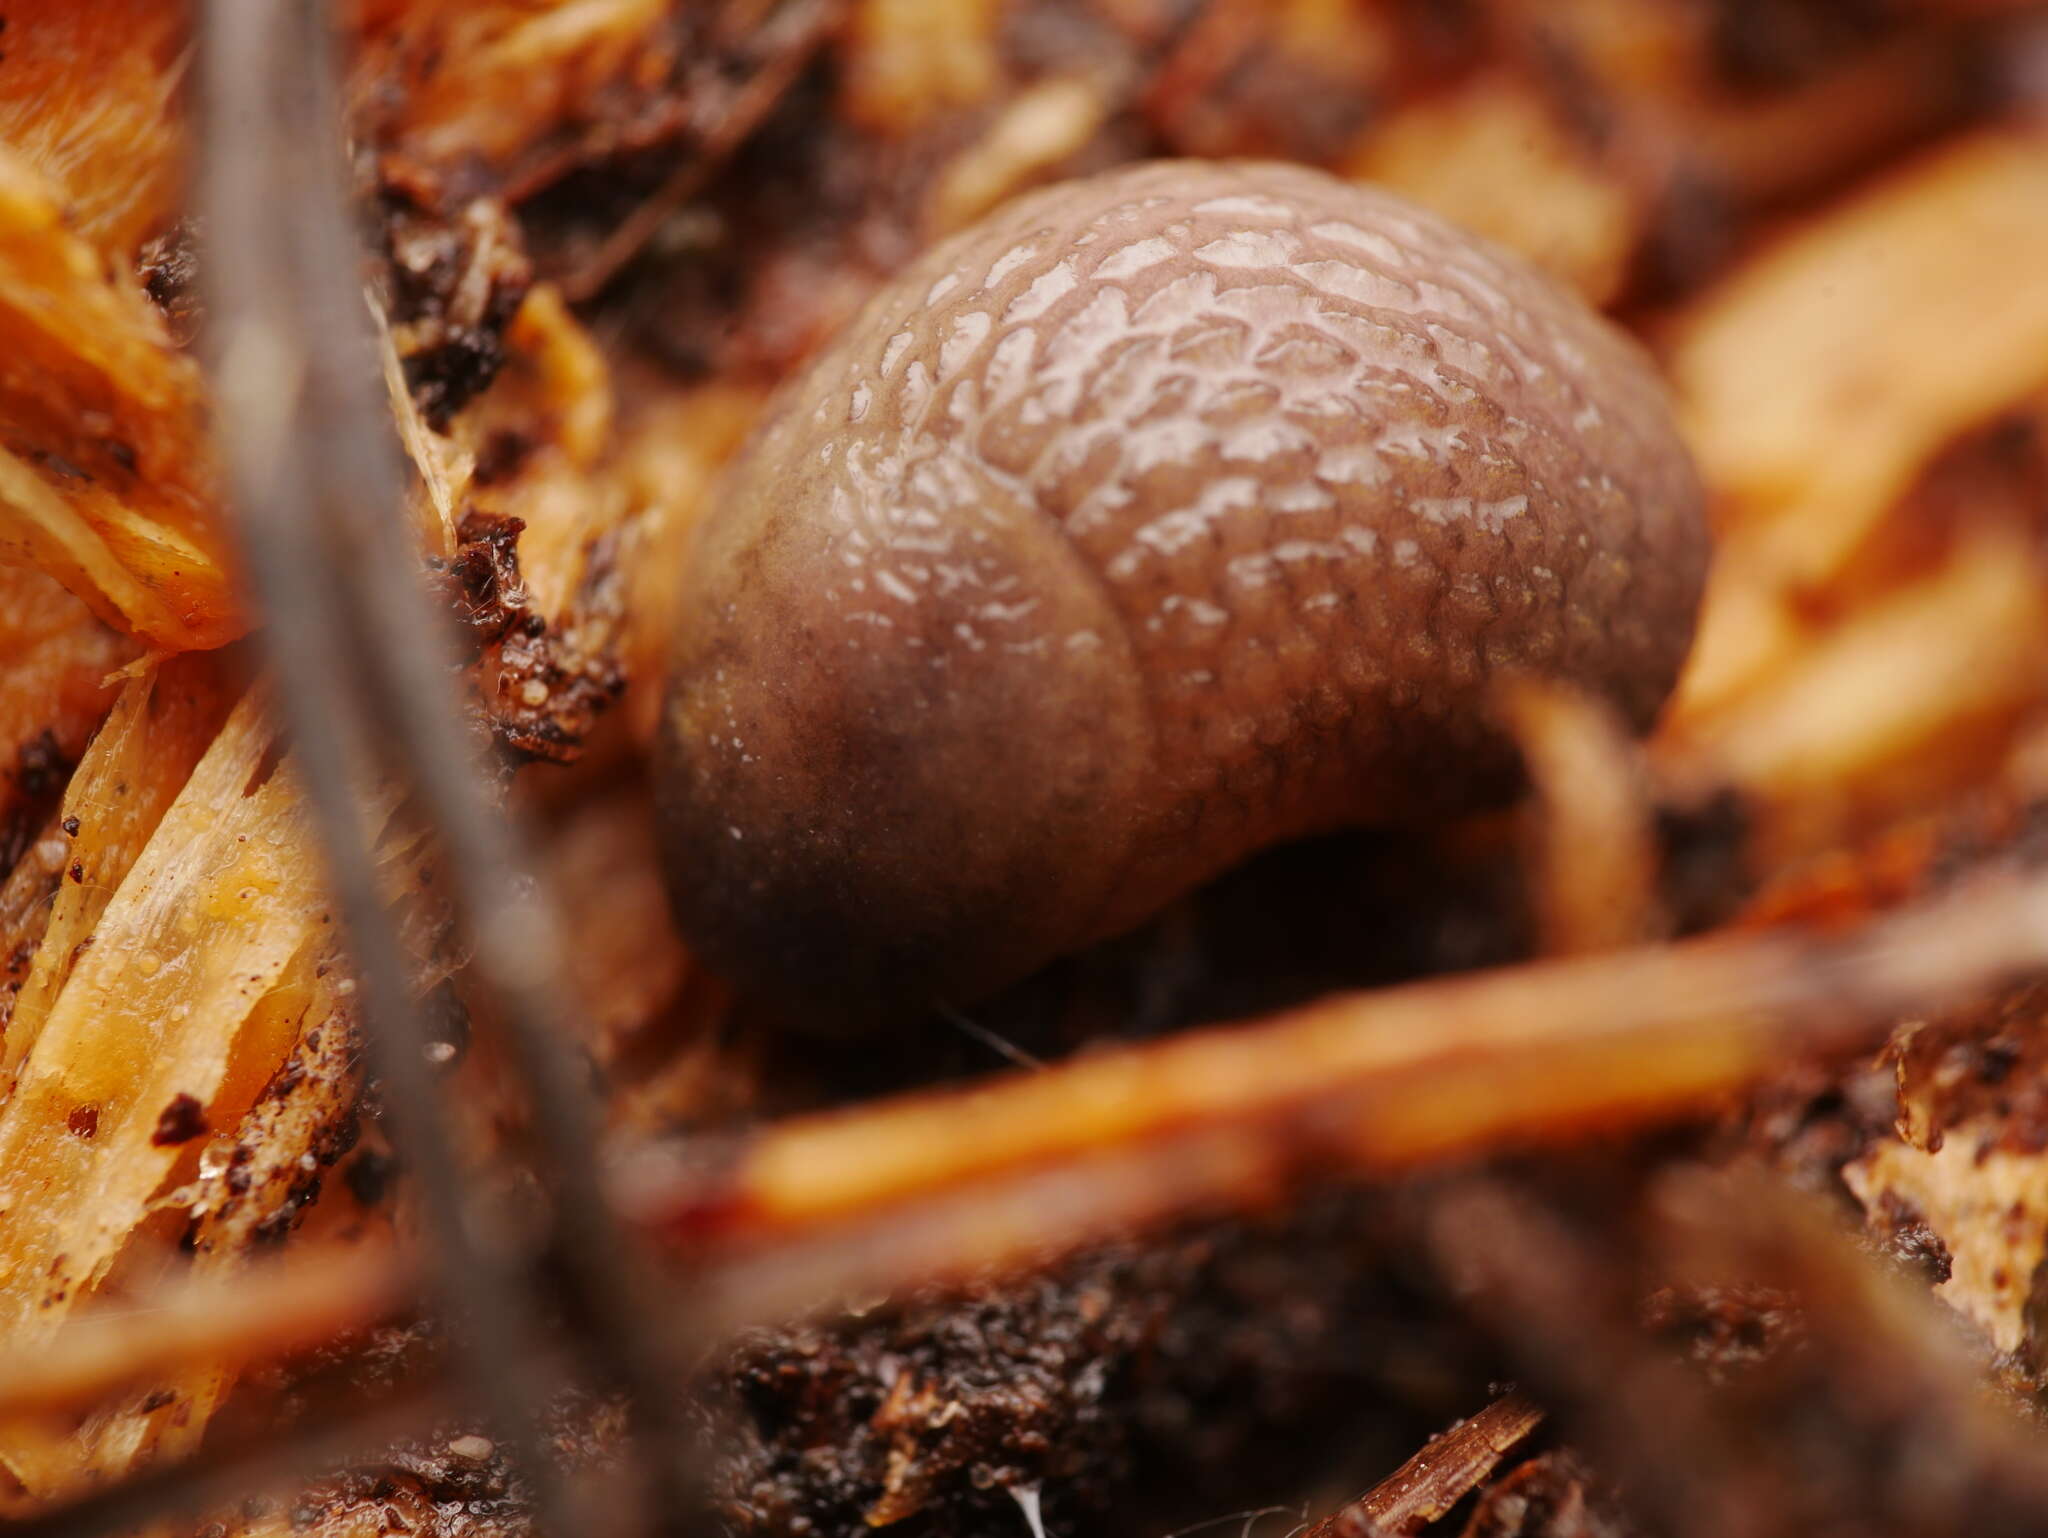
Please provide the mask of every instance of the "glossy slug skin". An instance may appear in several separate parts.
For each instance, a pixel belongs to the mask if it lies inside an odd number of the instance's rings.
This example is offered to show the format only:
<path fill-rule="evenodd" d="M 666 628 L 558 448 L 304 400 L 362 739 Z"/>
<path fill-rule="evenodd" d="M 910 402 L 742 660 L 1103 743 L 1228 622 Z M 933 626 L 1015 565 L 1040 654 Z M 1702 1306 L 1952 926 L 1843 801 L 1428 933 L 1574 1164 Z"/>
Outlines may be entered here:
<path fill-rule="evenodd" d="M 1504 793 L 1513 759 L 1486 712 L 1488 685 L 1513 670 L 1576 681 L 1646 727 L 1673 685 L 1691 635 L 1708 551 L 1698 483 L 1653 370 L 1631 341 L 1527 266 L 1398 198 L 1285 164 L 1170 162 L 1136 166 L 1029 195 L 934 249 L 890 284 L 785 393 L 736 463 L 689 553 L 657 769 L 667 867 L 684 931 L 712 965 L 803 1019 L 853 1021 L 983 994 L 1063 952 L 1118 932 L 1264 844 L 1329 828 L 1438 817 Z"/>

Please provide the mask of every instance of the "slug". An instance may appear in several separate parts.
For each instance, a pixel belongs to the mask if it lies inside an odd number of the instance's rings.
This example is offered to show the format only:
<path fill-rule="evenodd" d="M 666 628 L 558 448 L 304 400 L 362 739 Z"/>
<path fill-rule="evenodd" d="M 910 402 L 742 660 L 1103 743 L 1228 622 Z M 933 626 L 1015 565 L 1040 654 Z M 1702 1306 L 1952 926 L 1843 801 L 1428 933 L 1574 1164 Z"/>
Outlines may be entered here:
<path fill-rule="evenodd" d="M 986 994 L 1064 952 L 1116 934 L 1263 845 L 1336 828 L 1444 817 L 1513 792 L 1515 758 L 1488 709 L 1489 686 L 1518 670 L 1582 686 L 1645 729 L 1673 686 L 1690 641 L 1708 552 L 1700 486 L 1652 366 L 1629 339 L 1531 267 L 1399 198 L 1294 165 L 1159 161 L 1070 182 L 1019 199 L 909 265 L 783 392 L 729 470 L 688 551 L 654 762 L 666 868 L 683 933 L 713 968 L 804 1021 L 854 1023 Z"/>

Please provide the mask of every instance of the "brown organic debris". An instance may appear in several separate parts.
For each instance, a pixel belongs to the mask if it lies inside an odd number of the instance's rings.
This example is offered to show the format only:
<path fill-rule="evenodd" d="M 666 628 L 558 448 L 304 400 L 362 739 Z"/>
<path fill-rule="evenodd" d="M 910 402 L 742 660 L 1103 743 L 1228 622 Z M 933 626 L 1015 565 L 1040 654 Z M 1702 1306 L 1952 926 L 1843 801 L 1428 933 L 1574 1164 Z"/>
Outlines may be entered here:
<path fill-rule="evenodd" d="M 603 1092 L 616 1201 L 668 1247 L 657 1296 L 697 1349 L 694 1531 L 1161 1534 L 1237 1512 L 1218 1532 L 1508 1538 L 2033 1532 L 2048 1521 L 2037 1414 L 2048 1384 L 2048 816 L 2048 147 L 2039 2 L 1573 1 L 899 0 L 360 0 L 337 11 L 363 267 L 426 574 L 463 637 L 463 700 L 565 906 L 580 1054 Z M 1710 492 L 1718 549 L 1700 640 L 1674 707 L 1643 744 L 1576 695 L 1508 688 L 1495 703 L 1528 773 L 1513 813 L 1285 858 L 957 1019 L 913 1020 L 856 1043 L 780 1041 L 675 933 L 653 844 L 646 753 L 690 530 L 774 388 L 919 250 L 1029 187 L 1155 155 L 1278 156 L 1389 184 L 1535 259 L 1639 334 L 1675 391 Z M 533 1531 L 514 1441 L 474 1419 L 419 1285 L 435 1252 L 405 1149 L 391 1147 L 290 744 L 277 740 L 216 473 L 200 364 L 207 232 L 191 214 L 192 8 L 137 0 L 14 0 L 0 37 L 0 1510 L 28 1531 L 149 1471 L 235 1469 L 319 1440 L 346 1469 L 152 1530 L 258 1535 Z M 382 877 L 440 1031 L 428 1046 L 477 1185 L 514 1215 L 546 1208 L 521 1095 L 453 927 L 447 861 L 393 787 L 365 785 Z M 549 1297 L 550 1443 L 601 1498 L 620 1492 L 648 1429 L 603 1380 L 568 1384 L 590 1331 Z"/>

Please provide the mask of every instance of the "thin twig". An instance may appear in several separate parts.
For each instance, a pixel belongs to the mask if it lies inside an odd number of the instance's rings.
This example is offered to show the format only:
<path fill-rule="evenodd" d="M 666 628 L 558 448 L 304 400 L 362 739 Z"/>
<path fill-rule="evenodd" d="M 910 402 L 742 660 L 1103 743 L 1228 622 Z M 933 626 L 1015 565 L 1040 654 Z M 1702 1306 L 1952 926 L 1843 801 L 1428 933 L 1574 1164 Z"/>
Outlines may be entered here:
<path fill-rule="evenodd" d="M 1326 1002 L 1256 1022 L 1002 1078 L 979 1086 L 770 1127 L 715 1176 L 643 1166 L 621 1197 L 642 1220 L 698 1242 L 700 1337 L 809 1310 L 833 1298 L 999 1264 L 1043 1259 L 1103 1234 L 1133 1231 L 1194 1208 L 1257 1207 L 1310 1168 L 1384 1173 L 1512 1141 L 1551 1142 L 1682 1115 L 1806 1054 L 1868 1050 L 1902 1011 L 1974 995 L 2014 973 L 2048 967 L 2048 874 L 1982 879 L 1842 939 L 1753 934 L 1522 967 Z M 276 1328 L 259 1298 L 239 1316 L 251 1338 Z M 17 1378 L 33 1381 L 42 1366 L 24 1361 Z"/>
<path fill-rule="evenodd" d="M 1087 1056 L 1026 1075 L 786 1122 L 761 1132 L 721 1178 L 644 1179 L 634 1204 L 643 1221 L 751 1247 L 1007 1177 L 1079 1170 L 1191 1133 L 1237 1133 L 1268 1153 L 1312 1153 L 1358 1170 L 1392 1170 L 1517 1138 L 1558 1138 L 1601 1125 L 1643 1124 L 1729 1093 L 1798 1055 L 1873 1046 L 1901 1013 L 1961 999 L 2048 964 L 2048 874 L 1988 875 L 1843 938 L 1784 932 L 1747 933 L 1548 962 L 1321 1001 L 1268 1019 Z M 1180 1198 L 1202 1200 L 1208 1174 L 1193 1168 L 1174 1178 Z M 1042 1243 L 1065 1237 L 1050 1223 L 1036 1226 Z"/>
<path fill-rule="evenodd" d="M 309 1251 L 223 1279 L 187 1282 L 159 1290 L 133 1307 L 86 1314 L 62 1332 L 46 1350 L 0 1360 L 0 1421 L 40 1413 L 83 1411 L 118 1391 L 165 1379 L 202 1366 L 230 1368 L 245 1362 L 271 1360 L 328 1343 L 400 1310 L 413 1295 L 402 1260 L 383 1245 L 365 1242 Z"/>
<path fill-rule="evenodd" d="M 448 622 L 428 609 L 405 520 L 397 452 L 362 318 L 356 238 L 340 176 L 339 119 L 323 12 L 260 0 L 213 0 L 204 8 L 204 160 L 217 412 L 246 564 L 263 611 L 280 704 L 362 984 L 366 1041 L 397 1142 L 415 1176 L 433 1239 L 428 1286 L 452 1327 L 456 1358 L 473 1400 L 514 1450 L 533 1488 L 540 1528 L 561 1535 L 588 1529 L 570 1489 L 547 1456 L 537 1414 L 558 1383 L 541 1373 L 547 1338 L 534 1257 L 472 1196 L 424 1050 L 428 1034 L 380 883 L 356 788 L 380 774 L 409 784 L 446 849 L 480 987 L 498 1002 L 512 1062 L 524 1081 L 544 1177 L 553 1184 L 552 1234 L 600 1372 L 632 1388 L 648 1416 L 660 1419 L 672 1381 L 657 1312 L 640 1306 L 635 1264 L 598 1186 L 596 1107 L 562 1025 L 560 938 L 500 815 L 483 800 L 480 756 L 461 723 Z M 683 1465 L 680 1429 L 660 1426 L 657 1510 L 678 1505 Z"/>

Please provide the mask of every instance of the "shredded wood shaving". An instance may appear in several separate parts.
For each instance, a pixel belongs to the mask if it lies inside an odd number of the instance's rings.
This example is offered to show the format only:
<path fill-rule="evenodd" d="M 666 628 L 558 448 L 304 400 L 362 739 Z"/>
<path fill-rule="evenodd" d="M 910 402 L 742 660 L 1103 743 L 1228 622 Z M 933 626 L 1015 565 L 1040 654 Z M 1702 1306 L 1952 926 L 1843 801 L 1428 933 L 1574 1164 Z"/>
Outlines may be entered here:
<path fill-rule="evenodd" d="M 186 1150 L 158 1136 L 166 1116 L 186 1097 L 220 1117 L 224 1088 L 261 1083 L 277 1066 L 290 1035 L 272 1023 L 290 1012 L 273 1000 L 298 956 L 329 944 L 330 919 L 321 902 L 318 860 L 289 769 L 277 752 L 260 698 L 251 694 L 234 710 L 109 901 L 50 1009 L 0 1119 L 0 1332 L 17 1347 L 47 1338 L 108 1275 Z M 77 1477 L 77 1469 L 28 1449 L 0 1446 L 0 1457 L 29 1493 L 47 1496 Z M 268 1063 L 235 1059 L 238 1046 L 260 1048 Z"/>
<path fill-rule="evenodd" d="M 65 190 L 66 225 L 123 265 L 177 213 L 185 172 L 177 100 L 186 75 L 186 18 L 182 7 L 155 0 L 10 0 L 6 43 L 7 87 L 0 94 L 0 140 Z"/>
<path fill-rule="evenodd" d="M 1877 1145 L 1842 1171 L 1848 1186 L 1867 1207 L 1878 1211 L 1887 1197 L 1901 1201 L 1941 1238 L 1951 1259 L 1952 1273 L 1937 1293 L 1981 1329 L 1999 1352 L 2016 1351 L 2026 1340 L 2035 1273 L 2048 1247 L 2048 1157 L 1998 1148 L 1996 1127 L 1957 1128 L 1931 1152 L 1892 1140 Z"/>
<path fill-rule="evenodd" d="M 1834 215 L 1803 229 L 1710 293 L 1678 330 L 1669 367 L 1706 478 L 1724 500 L 1722 563 L 1760 592 L 1746 604 L 1710 603 L 1679 708 L 1701 711 L 1745 688 L 1803 632 L 1788 619 L 1761 631 L 1753 603 L 1785 605 L 1840 572 L 1935 452 L 1967 428 L 2048 384 L 2048 287 L 2033 278 L 2048 267 L 2048 135 L 1992 134 L 1953 144 Z"/>
<path fill-rule="evenodd" d="M 214 661 L 203 655 L 170 660 L 129 679 L 67 788 L 62 809 L 66 872 L 50 910 L 45 937 L 16 1001 L 0 1051 L 0 1095 L 7 1093 L 114 895 L 227 716 L 232 697 Z"/>
<path fill-rule="evenodd" d="M 1926 578 L 1858 611 L 1835 631 L 1808 643 L 1715 716 L 1675 726 L 1664 748 L 1681 761 L 1687 744 L 1705 761 L 1675 772 L 1700 773 L 1758 791 L 1789 835 L 1812 842 L 1971 774 L 1987 741 L 2003 737 L 2026 709 L 2039 703 L 2048 684 L 2038 663 L 2048 637 L 2048 610 L 2041 602 L 2042 573 L 2025 545 L 2001 532 L 1973 540 Z"/>
<path fill-rule="evenodd" d="M 1663 923 L 1657 892 L 1649 777 L 1623 725 L 1600 703 L 1571 689 L 1529 682 L 1505 691 L 1504 710 L 1529 772 L 1534 800 L 1528 815 L 1537 908 L 1547 954 L 1573 954 L 1610 949 L 1659 937 Z"/>
<path fill-rule="evenodd" d="M 997 0 L 860 0 L 853 10 L 846 67 L 845 108 L 850 119 L 889 133 L 910 133 L 942 112 L 988 99 L 1002 75 L 996 36 L 1003 16 Z"/>
<path fill-rule="evenodd" d="M 43 572 L 29 567 L 0 564 L 0 820 L 56 787 L 39 782 L 55 778 L 81 752 L 90 730 L 105 712 L 113 695 L 106 677 L 130 657 L 133 647 L 101 624 L 83 604 Z"/>
<path fill-rule="evenodd" d="M 1597 306 L 1613 299 L 1623 281 L 1643 217 L 1639 197 L 1630 187 L 1600 172 L 1571 140 L 1535 84 L 1506 72 L 1479 77 L 1459 90 L 1411 104 L 1371 130 L 1344 168 L 1349 175 L 1393 187 L 1471 229 L 1507 245 L 1565 281 Z"/>
<path fill-rule="evenodd" d="M 586 117 L 589 99 L 607 90 L 662 78 L 668 41 L 660 29 L 669 9 L 661 0 L 581 0 L 540 9 L 506 1 L 431 0 L 423 5 L 391 0 L 360 0 L 353 6 L 361 47 L 354 66 L 360 113 L 374 118 L 395 105 L 397 121 L 385 131 L 394 153 L 424 166 L 485 165 L 513 177 L 556 151 L 550 140 L 572 134 Z"/>
<path fill-rule="evenodd" d="M 113 276 L 100 252 L 66 225 L 62 196 L 22 157 L 0 145 L 0 416 L 10 424 L 9 450 L 0 452 L 0 553 L 39 564 L 115 624 L 164 651 L 213 646 L 234 638 L 246 625 L 234 593 L 225 531 L 219 523 L 203 426 L 202 387 L 196 362 L 174 348 L 137 280 Z"/>

